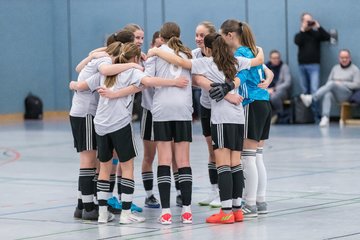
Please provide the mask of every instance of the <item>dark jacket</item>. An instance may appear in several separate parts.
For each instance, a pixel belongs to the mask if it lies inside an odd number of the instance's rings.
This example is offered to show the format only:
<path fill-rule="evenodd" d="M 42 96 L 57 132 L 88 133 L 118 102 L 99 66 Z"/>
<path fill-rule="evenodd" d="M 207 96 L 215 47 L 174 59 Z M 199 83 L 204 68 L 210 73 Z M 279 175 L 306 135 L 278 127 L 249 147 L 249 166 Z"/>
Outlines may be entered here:
<path fill-rule="evenodd" d="M 330 39 L 330 34 L 327 32 L 321 27 L 317 30 L 312 29 L 308 31 L 304 32 L 300 32 L 295 35 L 295 37 L 294 41 L 297 46 L 298 44 L 298 60 L 299 64 L 305 64 L 320 63 L 320 43 L 323 41 L 329 41 Z"/>

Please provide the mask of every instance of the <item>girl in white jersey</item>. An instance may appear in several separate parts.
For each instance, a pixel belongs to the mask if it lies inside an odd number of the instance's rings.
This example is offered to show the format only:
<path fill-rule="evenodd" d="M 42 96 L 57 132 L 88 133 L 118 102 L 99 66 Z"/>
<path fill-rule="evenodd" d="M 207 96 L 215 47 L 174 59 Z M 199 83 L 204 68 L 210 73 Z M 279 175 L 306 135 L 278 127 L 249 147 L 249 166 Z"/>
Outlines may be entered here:
<path fill-rule="evenodd" d="M 244 217 L 256 217 L 260 214 L 267 214 L 267 204 L 265 200 L 267 180 L 267 174 L 263 159 L 263 151 L 264 141 L 268 139 L 271 119 L 271 108 L 269 100 L 269 95 L 266 89 L 271 82 L 274 74 L 266 67 L 264 69 L 267 80 L 261 82 L 263 77 L 258 74 L 258 69 L 252 69 L 245 71 L 244 80 L 246 84 L 241 88 L 245 97 L 244 101 L 245 117 L 245 126 L 243 159 L 244 173 L 246 181 L 245 194 L 245 200 L 246 204 L 243 207 Z M 236 56 L 240 56 L 253 57 L 256 53 L 256 48 L 255 39 L 249 26 L 245 23 L 233 19 L 224 21 L 221 27 L 221 31 L 222 35 L 228 44 L 233 50 Z M 243 74 L 241 71 L 239 74 Z"/>
<path fill-rule="evenodd" d="M 122 178 L 121 182 L 122 192 L 122 211 L 120 217 L 120 224 L 126 224 L 145 221 L 145 218 L 134 215 L 130 210 L 134 189 L 133 160 L 137 153 L 131 126 L 131 113 L 130 111 L 133 97 L 129 96 L 111 99 L 101 96 L 94 121 L 95 125 L 96 138 L 98 143 L 98 152 L 100 163 L 100 171 L 97 185 L 99 206 L 99 214 L 98 223 L 105 223 L 114 218 L 113 215 L 107 211 L 107 199 L 111 196 L 109 179 L 111 170 L 113 149 L 117 152 L 122 170 Z M 147 86 L 177 86 L 180 81 L 182 86 L 186 86 L 188 81 L 183 77 L 173 80 L 147 77 L 142 71 L 132 68 L 116 76 L 108 77 L 102 76 L 100 80 L 94 77 L 89 79 L 84 82 L 72 82 L 70 85 L 71 89 L 78 90 L 83 90 L 87 89 L 94 90 L 99 89 L 100 86 L 105 85 L 107 91 L 114 91 L 114 94 L 118 94 L 119 89 L 132 85 L 139 87 L 141 83 Z M 134 43 L 129 43 L 123 45 L 120 57 L 114 60 L 121 63 L 138 62 L 141 55 L 140 49 Z M 105 89 L 102 86 L 99 91 Z"/>
<path fill-rule="evenodd" d="M 159 221 L 163 224 L 172 224 L 172 217 L 170 209 L 170 192 L 171 184 L 170 165 L 173 157 L 172 142 L 174 142 L 174 152 L 179 174 L 179 184 L 183 204 L 181 217 L 183 223 L 192 223 L 191 203 L 192 187 L 192 174 L 189 159 L 189 147 L 192 140 L 191 130 L 192 112 L 192 102 L 191 84 L 185 89 L 156 87 L 155 90 L 151 112 L 153 116 L 154 136 L 154 140 L 157 141 L 158 159 L 158 185 L 160 196 L 162 211 Z M 179 39 L 180 33 L 180 28 L 176 23 L 168 22 L 161 27 L 160 34 L 165 43 L 159 49 L 177 54 L 184 58 L 192 58 L 190 49 L 184 47 Z M 153 76 L 169 78 L 174 78 L 180 75 L 185 76 L 191 80 L 190 71 L 176 67 L 159 58 L 147 59 L 148 62 L 145 67 L 147 72 Z"/>
<path fill-rule="evenodd" d="M 80 154 L 80 165 L 78 189 L 78 205 L 75 210 L 74 215 L 75 218 L 81 218 L 85 220 L 96 220 L 98 214 L 95 208 L 93 198 L 96 194 L 93 180 L 95 176 L 96 160 L 96 142 L 93 124 L 93 120 L 97 106 L 98 98 L 98 94 L 90 91 L 83 92 L 75 92 L 73 97 L 72 106 L 70 112 L 70 120 L 74 141 L 74 146 Z M 110 73 L 118 73 L 133 67 L 136 67 L 136 63 L 111 65 L 112 61 L 109 55 L 118 55 L 120 51 L 121 43 L 117 42 L 107 47 L 104 52 L 97 52 L 87 59 L 87 64 L 83 65 L 78 78 L 78 81 L 84 81 L 94 75 L 99 71 L 105 74 Z M 99 57 L 92 60 L 90 60 L 95 57 Z"/>
<path fill-rule="evenodd" d="M 201 90 L 200 103 L 201 112 L 200 116 L 203 136 L 204 136 L 207 144 L 209 156 L 208 161 L 208 170 L 209 178 L 211 185 L 211 189 L 208 195 L 204 199 L 199 202 L 199 205 L 203 206 L 220 207 L 221 205 L 219 197 L 219 191 L 217 181 L 217 173 L 215 159 L 212 145 L 211 134 L 211 126 L 210 122 L 211 114 L 211 104 L 209 96 L 209 92 L 202 88 Z M 206 35 L 217 32 L 215 26 L 211 22 L 205 21 L 199 24 L 196 28 L 195 37 L 196 44 L 198 48 L 194 49 L 192 52 L 194 58 L 201 58 L 205 56 L 205 50 L 204 39 Z"/>
<path fill-rule="evenodd" d="M 211 100 L 211 133 L 218 175 L 218 182 L 220 191 L 221 209 L 219 213 L 213 215 L 205 220 L 209 223 L 232 223 L 236 221 L 242 221 L 243 217 L 241 209 L 241 202 L 243 183 L 243 176 L 240 170 L 240 152 L 242 149 L 243 130 L 245 121 L 243 109 L 241 104 L 235 105 L 225 100 L 219 101 Z M 203 75 L 214 83 L 225 84 L 225 79 L 233 79 L 237 71 L 244 69 L 248 69 L 253 65 L 258 65 L 263 63 L 263 55 L 254 60 L 242 58 L 235 58 L 223 39 L 220 34 L 214 33 L 206 36 L 204 40 L 206 57 L 192 60 L 183 59 L 163 51 L 155 49 L 148 53 L 155 54 L 170 62 L 192 70 L 192 74 L 196 74 Z M 232 91 L 227 97 L 232 98 L 240 98 L 236 91 Z M 208 90 L 211 82 L 197 83 Z"/>
<path fill-rule="evenodd" d="M 122 178 L 121 168 L 118 164 L 118 159 L 114 151 L 113 165 L 110 177 L 110 189 L 112 193 L 114 190 L 115 184 L 117 181 L 117 193 L 118 197 L 114 196 L 108 200 L 109 208 L 110 212 L 115 214 L 119 214 L 121 210 L 122 206 L 121 197 L 122 193 L 121 188 L 121 176 Z M 121 32 L 128 32 L 132 33 L 133 37 L 133 42 L 140 50 L 143 44 L 144 38 L 144 32 L 142 28 L 138 25 L 133 23 L 130 23 L 125 26 Z M 131 210 L 137 212 L 142 212 L 142 208 L 139 207 L 132 202 Z M 135 104 L 137 103 L 139 98 L 141 98 L 141 93 L 134 94 L 134 100 Z M 130 110 L 133 111 L 133 104 Z M 119 203 L 118 199 L 121 201 Z M 141 65 L 143 65 L 141 61 Z M 138 107 L 137 105 L 134 107 Z"/>

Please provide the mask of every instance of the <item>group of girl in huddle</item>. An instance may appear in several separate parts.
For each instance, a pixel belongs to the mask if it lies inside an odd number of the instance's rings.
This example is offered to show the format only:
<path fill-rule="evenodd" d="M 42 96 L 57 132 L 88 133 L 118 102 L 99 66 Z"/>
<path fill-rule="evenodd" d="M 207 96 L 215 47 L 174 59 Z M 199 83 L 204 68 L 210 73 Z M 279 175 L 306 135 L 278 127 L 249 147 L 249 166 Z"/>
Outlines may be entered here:
<path fill-rule="evenodd" d="M 139 208 L 132 203 L 134 188 L 134 158 L 138 155 L 132 127 L 132 106 L 135 93 L 142 91 L 142 99 L 143 115 L 141 123 L 141 136 L 143 140 L 144 152 L 142 167 L 142 177 L 146 194 L 145 207 L 162 208 L 159 220 L 160 224 L 172 224 L 172 215 L 170 207 L 171 173 L 172 166 L 179 197 L 178 205 L 183 206 L 180 218 L 184 224 L 192 223 L 191 199 L 192 195 L 192 173 L 189 150 L 192 139 L 192 86 L 201 87 L 201 122 L 209 153 L 208 167 L 211 189 L 208 197 L 198 204 L 221 208 L 220 212 L 207 217 L 206 223 L 231 223 L 243 221 L 243 217 L 256 217 L 258 213 L 268 213 L 265 200 L 266 180 L 266 171 L 263 163 L 262 154 L 263 141 L 268 138 L 271 114 L 269 96 L 266 89 L 272 79 L 271 71 L 263 67 L 264 57 L 262 49 L 256 46 L 249 25 L 235 20 L 227 20 L 221 25 L 220 34 L 216 32 L 214 25 L 209 22 L 202 22 L 197 26 L 195 38 L 198 48 L 192 51 L 183 45 L 180 39 L 180 28 L 176 23 L 168 22 L 163 24 L 158 34 L 154 34 L 153 46 L 146 55 L 141 52 L 144 33 L 140 27 L 134 24 L 127 25 L 124 29 L 110 36 L 107 47 L 94 50 L 76 67 L 79 72 L 78 80 L 70 82 L 70 88 L 75 91 L 70 116 L 70 121 L 74 138 L 74 146 L 80 154 L 79 197 L 74 216 L 86 220 L 96 220 L 100 223 L 106 223 L 114 219 L 114 215 L 109 211 L 108 202 L 112 197 L 115 183 L 114 165 L 118 165 L 118 197 L 121 202 L 120 225 L 146 221 L 144 217 L 134 213 Z M 160 205 L 153 193 L 153 163 L 156 150 L 158 155 L 157 180 L 160 198 Z"/>

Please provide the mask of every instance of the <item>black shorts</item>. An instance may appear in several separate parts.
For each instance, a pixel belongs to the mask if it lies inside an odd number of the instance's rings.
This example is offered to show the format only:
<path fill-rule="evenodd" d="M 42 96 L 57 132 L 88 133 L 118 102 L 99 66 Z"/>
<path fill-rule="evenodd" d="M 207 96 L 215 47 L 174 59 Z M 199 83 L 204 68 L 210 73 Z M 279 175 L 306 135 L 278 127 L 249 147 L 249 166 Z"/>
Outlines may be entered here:
<path fill-rule="evenodd" d="M 112 159 L 113 155 L 113 148 L 117 152 L 118 158 L 120 162 L 126 162 L 131 159 L 137 156 L 137 151 L 134 137 L 131 124 L 128 125 L 114 132 L 107 134 L 103 136 L 96 135 L 98 146 L 98 157 L 101 162 L 106 162 Z"/>
<path fill-rule="evenodd" d="M 244 107 L 245 117 L 245 121 L 244 138 L 258 141 L 265 140 L 269 138 L 269 134 L 271 121 L 271 105 L 269 101 L 263 101 L 257 100 L 249 104 Z"/>
<path fill-rule="evenodd" d="M 157 141 L 168 141 L 181 142 L 185 141 L 188 142 L 192 142 L 192 125 L 191 121 L 173 121 L 155 122 L 154 120 L 153 124 L 154 128 L 154 140 Z"/>
<path fill-rule="evenodd" d="M 242 151 L 243 149 L 244 124 L 235 124 L 225 123 L 223 124 L 211 124 L 211 134 L 213 146 L 214 151 L 215 150 L 221 148 L 225 148 L 229 149 L 233 151 Z"/>
<path fill-rule="evenodd" d="M 203 136 L 206 137 L 211 136 L 211 121 L 210 123 L 211 115 L 211 109 L 208 109 L 204 107 L 201 104 L 201 123 Z"/>
<path fill-rule="evenodd" d="M 90 114 L 85 117 L 76 117 L 70 116 L 70 123 L 71 125 L 74 142 L 74 146 L 78 152 L 94 150 L 98 149 L 97 148 L 96 139 L 96 135 L 93 121 L 94 117 Z"/>
<path fill-rule="evenodd" d="M 143 140 L 154 141 L 154 137 L 153 124 L 151 111 L 144 108 L 143 110 L 141 123 L 140 128 L 141 133 L 141 137 Z"/>

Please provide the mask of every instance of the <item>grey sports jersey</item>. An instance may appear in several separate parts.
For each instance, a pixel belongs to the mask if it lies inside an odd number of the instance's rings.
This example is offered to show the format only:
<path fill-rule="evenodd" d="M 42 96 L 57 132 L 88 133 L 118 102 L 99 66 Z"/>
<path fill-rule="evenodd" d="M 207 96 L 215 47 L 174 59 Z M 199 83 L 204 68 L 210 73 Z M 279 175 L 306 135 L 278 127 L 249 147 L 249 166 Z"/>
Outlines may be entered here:
<path fill-rule="evenodd" d="M 99 94 L 95 91 L 96 92 L 88 91 L 76 91 L 73 96 L 71 109 L 70 112 L 70 116 L 77 117 L 84 117 L 88 114 L 95 116 L 99 98 Z M 87 64 L 80 72 L 77 81 L 79 82 L 84 81 L 88 79 L 94 75 L 99 72 L 99 67 L 103 64 L 112 64 L 111 58 L 107 57 L 102 57 L 104 58 L 94 59 Z M 100 77 L 99 73 L 97 76 Z"/>
<path fill-rule="evenodd" d="M 155 87 L 155 91 L 153 99 L 153 103 L 151 111 L 153 116 L 153 121 L 191 121 L 193 109 L 192 104 L 191 75 L 189 70 L 170 64 L 164 60 L 158 57 L 154 57 L 155 59 L 150 61 L 146 68 L 146 72 L 151 76 L 155 76 L 169 79 L 173 79 L 177 77 L 182 76 L 186 77 L 190 81 L 188 86 L 186 88 L 168 87 Z M 164 44 L 159 48 L 168 52 L 174 53 L 175 52 L 166 45 L 168 44 Z M 187 58 L 185 54 L 181 53 L 180 54 L 183 58 Z"/>
<path fill-rule="evenodd" d="M 146 87 L 142 92 L 142 100 L 141 105 L 143 108 L 151 111 L 152 107 L 154 93 L 155 91 L 153 87 Z M 155 58 L 150 58 L 146 60 L 148 61 L 143 62 L 143 66 L 145 67 L 145 74 L 147 75 L 151 75 L 146 70 L 146 69 L 150 69 L 151 67 L 148 68 L 145 66 L 149 65 L 154 64 L 153 61 L 155 61 Z"/>
<path fill-rule="evenodd" d="M 200 104 L 204 107 L 208 109 L 212 108 L 211 107 L 211 104 L 210 100 L 209 93 L 208 91 L 201 88 Z M 198 58 L 202 58 L 204 57 L 201 51 L 201 48 L 197 48 L 193 50 L 192 53 L 194 59 Z"/>
<path fill-rule="evenodd" d="M 98 107 L 96 113 L 94 120 L 95 130 L 98 135 L 102 136 L 109 133 L 114 132 L 124 127 L 131 122 L 132 118 L 131 107 L 133 103 L 133 97 L 134 96 L 130 95 L 125 97 L 112 99 L 106 98 L 100 96 Z M 115 91 L 130 85 L 140 86 L 142 77 L 143 78 L 147 76 L 141 71 L 132 67 L 131 69 L 125 71 L 118 75 L 117 76 L 115 85 L 111 88 Z M 105 76 L 101 76 L 101 81 L 94 81 L 91 79 L 87 80 L 90 89 L 95 91 L 97 87 L 103 85 L 106 78 Z"/>
<path fill-rule="evenodd" d="M 216 124 L 226 123 L 243 124 L 245 123 L 244 112 L 242 105 L 243 104 L 235 105 L 229 102 L 224 99 L 218 102 L 211 99 L 211 123 Z M 192 74 L 199 74 L 204 76 L 210 80 L 216 83 L 224 83 L 225 79 L 223 72 L 219 70 L 217 66 L 213 61 L 213 57 L 205 57 L 192 60 Z M 238 59 L 239 65 L 237 71 L 245 69 L 250 69 L 250 61 L 252 60 L 240 57 L 236 59 Z M 233 94 L 238 94 L 238 89 L 234 89 L 234 90 L 229 93 Z"/>

